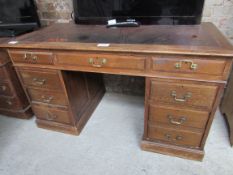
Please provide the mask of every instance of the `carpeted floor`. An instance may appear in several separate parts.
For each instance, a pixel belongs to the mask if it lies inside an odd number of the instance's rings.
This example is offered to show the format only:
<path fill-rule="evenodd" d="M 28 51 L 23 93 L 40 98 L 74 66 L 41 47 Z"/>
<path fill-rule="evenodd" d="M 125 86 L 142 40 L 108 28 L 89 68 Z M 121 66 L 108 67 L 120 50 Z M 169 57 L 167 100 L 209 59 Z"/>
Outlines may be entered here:
<path fill-rule="evenodd" d="M 98 175 L 233 175 L 233 148 L 230 147 L 225 123 L 219 112 L 217 112 L 205 148 L 206 154 L 203 162 L 192 161 L 153 153 L 141 151 L 139 146 L 143 131 L 143 112 L 144 114 L 143 98 L 118 94 L 106 93 L 103 99 L 87 124 L 80 136 L 73 136 L 41 129 L 37 128 L 33 120 L 22 120 L 0 116 L 0 175 Z"/>

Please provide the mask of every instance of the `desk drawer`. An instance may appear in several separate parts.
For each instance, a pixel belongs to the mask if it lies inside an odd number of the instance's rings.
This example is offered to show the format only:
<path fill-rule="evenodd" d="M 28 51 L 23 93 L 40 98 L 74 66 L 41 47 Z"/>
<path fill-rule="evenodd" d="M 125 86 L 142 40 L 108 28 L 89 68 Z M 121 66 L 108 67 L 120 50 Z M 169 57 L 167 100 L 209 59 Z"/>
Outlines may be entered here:
<path fill-rule="evenodd" d="M 7 96 L 13 96 L 13 94 L 9 83 L 7 82 L 0 82 L 0 95 Z"/>
<path fill-rule="evenodd" d="M 87 67 L 96 68 L 108 68 L 125 69 L 129 69 L 139 71 L 144 71 L 145 67 L 145 58 L 136 56 L 129 55 L 111 54 L 103 54 L 75 53 L 69 53 L 63 52 L 65 53 L 57 53 L 57 58 L 58 64 L 67 65 L 73 66 L 72 65 Z"/>
<path fill-rule="evenodd" d="M 5 70 L 4 71 L 5 68 L 4 67 L 0 67 L 0 80 L 5 79 L 6 79 Z"/>
<path fill-rule="evenodd" d="M 23 109 L 23 108 L 22 104 L 18 101 L 18 99 L 14 97 L 15 98 L 5 97 L 1 97 L 0 100 L 0 108 L 11 110 L 18 110 Z"/>
<path fill-rule="evenodd" d="M 45 90 L 41 90 L 29 88 L 27 90 L 30 98 L 33 103 L 43 103 L 52 105 L 67 106 L 68 103 L 67 102 L 65 94 L 64 94 L 60 92 L 50 91 Z"/>
<path fill-rule="evenodd" d="M 168 125 L 170 127 L 184 127 L 182 126 L 189 127 L 203 129 L 205 128 L 209 115 L 209 112 L 204 111 L 200 111 L 183 109 L 178 108 L 161 106 L 155 105 L 149 105 L 149 122 L 158 123 L 158 122 L 161 123 Z"/>
<path fill-rule="evenodd" d="M 152 78 L 151 83 L 150 96 L 150 100 L 154 101 L 157 103 L 166 103 L 172 105 L 176 105 L 184 107 L 203 108 L 201 109 L 211 110 L 214 101 L 218 90 L 218 86 L 214 85 L 207 85 L 204 83 L 197 83 L 184 81 L 154 80 Z"/>
<path fill-rule="evenodd" d="M 40 119 L 50 121 L 66 124 L 71 124 L 71 119 L 68 111 L 56 109 L 54 108 L 45 107 L 36 105 L 32 105 L 33 111 L 38 119 Z"/>
<path fill-rule="evenodd" d="M 224 74 L 226 66 L 227 66 L 227 61 L 223 59 L 219 60 L 217 59 L 197 58 L 190 57 L 192 58 L 181 56 L 177 57 L 165 56 L 162 56 L 158 57 L 153 57 L 152 60 L 151 69 L 152 71 L 167 72 L 177 73 L 188 74 L 201 74 L 210 75 L 221 76 Z"/>
<path fill-rule="evenodd" d="M 194 132 L 185 130 L 179 130 L 168 128 L 163 127 L 153 126 L 149 124 L 148 129 L 148 136 L 150 139 L 154 139 L 166 142 L 170 144 L 172 144 L 197 148 L 199 147 L 202 139 L 203 134 L 198 132 Z"/>
<path fill-rule="evenodd" d="M 53 54 L 49 52 L 32 51 L 22 50 L 18 51 L 14 50 L 10 50 L 9 53 L 10 56 L 15 63 L 21 63 L 34 64 L 38 64 L 49 65 L 53 64 Z"/>
<path fill-rule="evenodd" d="M 25 86 L 29 86 L 42 88 L 52 90 L 62 91 L 62 85 L 57 71 L 51 71 L 40 69 L 19 69 L 19 72 L 23 82 Z"/>

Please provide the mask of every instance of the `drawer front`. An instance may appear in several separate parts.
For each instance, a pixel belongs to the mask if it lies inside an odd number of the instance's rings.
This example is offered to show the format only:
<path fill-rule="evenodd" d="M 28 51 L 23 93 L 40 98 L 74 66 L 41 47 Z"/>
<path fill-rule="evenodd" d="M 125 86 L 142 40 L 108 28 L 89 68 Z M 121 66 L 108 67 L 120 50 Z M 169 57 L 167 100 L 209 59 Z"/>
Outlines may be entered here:
<path fill-rule="evenodd" d="M 209 114 L 209 112 L 203 111 L 189 110 L 185 109 L 181 109 L 177 108 L 160 106 L 154 105 L 149 105 L 149 121 L 155 123 L 155 124 L 159 122 L 167 125 L 170 127 L 184 127 L 182 126 L 189 127 L 203 129 L 205 128 L 208 118 Z"/>
<path fill-rule="evenodd" d="M 212 85 L 199 84 L 185 83 L 181 81 L 179 82 L 170 82 L 162 81 L 154 80 L 156 81 L 151 81 L 150 99 L 158 103 L 165 103 L 173 105 L 178 105 L 184 107 L 189 107 L 200 108 L 204 109 L 211 110 L 213 103 L 215 99 L 218 88 L 218 86 Z"/>
<path fill-rule="evenodd" d="M 59 110 L 54 108 L 45 107 L 34 105 L 32 106 L 33 110 L 33 111 L 38 119 L 40 119 L 50 121 L 66 124 L 71 124 L 71 119 L 68 111 Z"/>
<path fill-rule="evenodd" d="M 177 145 L 190 147 L 197 148 L 199 147 L 202 139 L 202 133 L 188 131 L 182 130 L 177 130 L 169 128 L 160 127 L 149 125 L 148 128 L 148 136 L 150 139 L 154 139 L 166 142 L 170 144 L 173 144 Z"/>
<path fill-rule="evenodd" d="M 19 110 L 23 109 L 23 107 L 20 102 L 19 102 L 17 98 L 1 97 L 0 100 L 0 108 L 11 110 Z"/>
<path fill-rule="evenodd" d="M 7 78 L 6 77 L 5 72 L 5 68 L 4 67 L 0 67 L 0 80 Z"/>
<path fill-rule="evenodd" d="M 145 58 L 129 55 L 121 55 L 111 54 L 113 55 L 107 54 L 98 54 L 78 53 L 69 53 L 63 52 L 65 53 L 57 53 L 57 58 L 58 64 L 68 65 L 72 66 L 73 65 L 86 67 L 97 68 L 110 68 L 123 69 L 127 69 L 139 71 L 144 71 L 145 67 Z"/>
<path fill-rule="evenodd" d="M 8 55 L 6 51 L 0 51 L 0 67 L 4 65 L 9 62 L 10 62 L 9 56 Z"/>
<path fill-rule="evenodd" d="M 159 57 L 153 57 L 152 60 L 151 69 L 152 71 L 167 72 L 177 73 L 200 74 L 213 75 L 217 76 L 221 76 L 224 74 L 227 63 L 227 61 L 223 59 L 219 60 L 215 59 L 204 59 L 206 58 L 199 59 L 183 57 L 176 57 L 163 56 Z"/>
<path fill-rule="evenodd" d="M 10 84 L 7 82 L 0 82 L 0 95 L 9 96 L 13 96 L 12 89 L 11 91 Z"/>
<path fill-rule="evenodd" d="M 19 72 L 21 76 L 23 82 L 25 86 L 29 86 L 42 88 L 50 90 L 56 90 L 61 91 L 62 89 L 62 85 L 59 77 L 58 72 L 54 71 L 48 71 L 42 70 L 36 69 L 38 70 L 32 69 L 19 69 Z"/>
<path fill-rule="evenodd" d="M 44 52 L 28 51 L 24 50 L 20 51 L 10 50 L 9 53 L 10 56 L 15 63 L 22 63 L 33 64 L 37 64 L 52 65 L 53 63 L 53 54 L 49 52 Z"/>
<path fill-rule="evenodd" d="M 66 98 L 65 94 L 61 93 L 62 92 L 49 91 L 45 90 L 41 90 L 29 88 L 28 90 L 27 88 L 28 93 L 30 98 L 33 103 L 44 103 L 53 105 L 66 106 L 68 104 Z"/>

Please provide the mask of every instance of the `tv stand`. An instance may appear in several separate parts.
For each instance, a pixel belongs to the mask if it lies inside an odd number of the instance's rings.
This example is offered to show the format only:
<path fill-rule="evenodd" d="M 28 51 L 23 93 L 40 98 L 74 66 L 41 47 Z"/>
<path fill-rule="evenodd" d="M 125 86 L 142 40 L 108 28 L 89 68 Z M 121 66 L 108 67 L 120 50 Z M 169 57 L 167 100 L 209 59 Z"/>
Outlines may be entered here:
<path fill-rule="evenodd" d="M 17 38 L 18 44 L 13 45 L 3 44 L 0 47 L 6 48 L 16 69 L 22 85 L 31 102 L 32 108 L 37 118 L 36 122 L 39 127 L 71 134 L 79 135 L 104 94 L 104 86 L 101 75 L 105 73 L 110 74 L 141 76 L 146 78 L 144 128 L 144 132 L 141 147 L 144 150 L 196 160 L 202 160 L 204 153 L 204 146 L 217 108 L 227 81 L 232 62 L 233 52 L 231 46 L 212 23 L 206 23 L 196 26 L 140 26 L 140 28 L 124 28 L 108 29 L 104 26 L 77 25 L 72 24 L 55 24 L 49 27 Z M 99 43 L 108 43 L 104 47 Z"/>

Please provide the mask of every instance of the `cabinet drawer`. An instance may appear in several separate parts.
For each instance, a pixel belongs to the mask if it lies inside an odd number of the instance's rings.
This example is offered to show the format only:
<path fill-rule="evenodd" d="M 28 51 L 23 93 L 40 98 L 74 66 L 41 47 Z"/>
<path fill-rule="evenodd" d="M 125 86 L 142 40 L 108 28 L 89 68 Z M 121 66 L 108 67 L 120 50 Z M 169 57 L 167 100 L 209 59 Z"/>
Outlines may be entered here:
<path fill-rule="evenodd" d="M 11 110 L 19 110 L 23 109 L 23 107 L 21 103 L 19 102 L 17 98 L 1 97 L 0 100 L 0 108 Z"/>
<path fill-rule="evenodd" d="M 56 90 L 61 91 L 62 89 L 62 85 L 57 71 L 50 71 L 38 69 L 19 69 L 19 72 L 23 82 L 25 86 L 39 87 L 42 88 L 52 90 Z"/>
<path fill-rule="evenodd" d="M 13 96 L 13 94 L 9 83 L 7 82 L 0 82 L 0 95 L 7 96 Z"/>
<path fill-rule="evenodd" d="M 29 88 L 27 91 L 32 102 L 35 103 L 44 103 L 53 105 L 66 106 L 67 104 L 66 95 L 61 92 L 49 91 L 45 90 L 41 90 Z"/>
<path fill-rule="evenodd" d="M 145 58 L 129 55 L 103 54 L 75 53 L 69 53 L 63 52 L 65 53 L 57 53 L 57 58 L 58 64 L 68 65 L 72 66 L 73 65 L 86 67 L 97 68 L 107 68 L 126 69 L 130 69 L 138 71 L 144 71 L 145 67 Z"/>
<path fill-rule="evenodd" d="M 1 80 L 6 78 L 5 75 L 6 77 L 5 72 L 5 68 L 4 67 L 0 67 L 0 78 Z"/>
<path fill-rule="evenodd" d="M 221 76 L 224 74 L 227 63 L 227 61 L 223 59 L 220 60 L 216 59 L 195 58 L 183 57 L 182 56 L 178 57 L 165 56 L 162 56 L 158 57 L 153 57 L 152 59 L 151 70 L 154 71 L 165 72 L 180 73 L 185 74 L 183 73 L 192 74 L 203 74 L 210 75 Z"/>
<path fill-rule="evenodd" d="M 46 107 L 35 105 L 32 106 L 33 110 L 33 111 L 38 119 L 40 119 L 50 121 L 66 124 L 70 124 L 71 123 L 71 119 L 68 111 L 61 110 L 53 108 Z"/>
<path fill-rule="evenodd" d="M 182 126 L 189 127 L 203 129 L 205 128 L 208 118 L 209 114 L 210 113 L 205 111 L 201 111 L 182 109 L 170 107 L 167 107 L 155 105 L 149 105 L 149 121 L 155 123 L 155 124 L 159 122 L 162 123 L 166 124 L 170 127 L 184 127 Z"/>
<path fill-rule="evenodd" d="M 202 139 L 202 133 L 195 132 L 183 130 L 179 130 L 168 128 L 153 126 L 149 124 L 148 129 L 148 137 L 151 139 L 156 139 L 162 141 L 170 143 L 168 144 L 173 144 L 178 145 L 191 147 L 195 148 L 199 147 Z"/>
<path fill-rule="evenodd" d="M 209 110 L 211 110 L 213 103 L 215 99 L 218 88 L 218 86 L 214 85 L 207 85 L 203 83 L 194 84 L 194 82 L 173 81 L 167 81 L 151 80 L 150 99 L 158 103 L 167 103 L 173 105 L 178 105 L 184 107 L 188 107 L 201 108 Z"/>
<path fill-rule="evenodd" d="M 49 52 L 42 52 L 22 50 L 22 51 L 11 50 L 10 49 L 9 54 L 12 60 L 16 63 L 20 63 L 35 64 L 42 64 L 49 65 L 53 64 L 53 54 Z"/>

